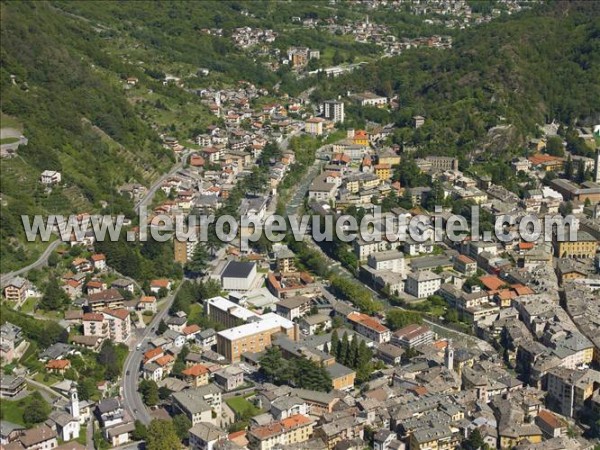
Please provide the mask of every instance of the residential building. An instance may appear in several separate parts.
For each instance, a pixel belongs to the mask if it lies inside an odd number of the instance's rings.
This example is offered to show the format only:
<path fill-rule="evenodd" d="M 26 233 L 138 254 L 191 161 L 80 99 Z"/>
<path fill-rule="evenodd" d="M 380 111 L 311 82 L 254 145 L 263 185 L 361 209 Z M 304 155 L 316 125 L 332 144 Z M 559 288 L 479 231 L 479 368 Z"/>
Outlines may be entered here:
<path fill-rule="evenodd" d="M 547 389 L 549 397 L 553 399 L 558 405 L 558 412 L 563 415 L 569 417 L 575 417 L 584 405 L 592 396 L 595 390 L 600 387 L 600 372 L 591 369 L 577 370 L 560 367 L 556 367 L 549 370 L 547 376 Z"/>
<path fill-rule="evenodd" d="M 41 173 L 41 177 L 40 179 L 42 184 L 48 185 L 57 184 L 61 182 L 62 177 L 61 172 L 54 171 L 50 170 L 46 170 Z"/>
<path fill-rule="evenodd" d="M 227 433 L 216 425 L 209 423 L 200 422 L 194 425 L 189 431 L 189 448 L 192 450 L 213 450 L 217 442 L 227 439 Z"/>
<path fill-rule="evenodd" d="M 399 365 L 401 362 L 401 358 L 405 351 L 402 347 L 397 346 L 390 343 L 381 343 L 377 348 L 377 356 L 383 361 L 387 364 L 392 365 Z"/>
<path fill-rule="evenodd" d="M 193 425 L 204 422 L 216 424 L 216 420 L 220 417 L 222 404 L 221 389 L 213 384 L 209 384 L 198 388 L 188 389 L 174 393 L 172 396 L 174 407 L 183 413 L 189 418 Z M 213 410 L 216 416 L 213 419 Z"/>
<path fill-rule="evenodd" d="M 189 383 L 193 387 L 198 387 L 209 384 L 209 376 L 210 370 L 204 365 L 200 364 L 196 364 L 187 368 L 181 372 L 183 376 L 185 381 Z"/>
<path fill-rule="evenodd" d="M 334 100 L 328 100 L 323 103 L 322 108 L 324 118 L 331 121 L 335 123 L 343 123 L 345 118 L 344 109 L 344 103 L 340 101 Z"/>
<path fill-rule="evenodd" d="M 261 352 L 271 345 L 271 339 L 273 334 L 282 332 L 292 339 L 297 339 L 297 333 L 293 322 L 274 313 L 269 313 L 258 317 L 252 321 L 242 325 L 221 331 L 217 335 L 217 352 L 222 355 L 231 362 L 236 362 L 240 360 L 242 354 L 246 352 L 253 353 Z"/>
<path fill-rule="evenodd" d="M 249 448 L 252 450 L 271 450 L 276 444 L 289 445 L 305 442 L 312 436 L 313 430 L 313 421 L 308 417 L 300 414 L 296 414 L 271 424 L 254 428 L 250 430 L 247 434 L 249 442 Z"/>
<path fill-rule="evenodd" d="M 0 398 L 11 399 L 19 395 L 22 391 L 26 389 L 27 385 L 25 379 L 19 376 L 17 377 L 10 375 L 2 374 L 0 377 Z"/>
<path fill-rule="evenodd" d="M 447 425 L 443 425 L 426 426 L 416 430 L 410 435 L 410 441 L 409 446 L 410 450 L 451 450 L 455 449 L 459 441 L 459 438 L 453 434 L 452 429 Z"/>
<path fill-rule="evenodd" d="M 404 254 L 397 250 L 390 250 L 374 253 L 369 255 L 367 260 L 370 267 L 377 271 L 388 270 L 395 273 L 405 273 L 405 265 Z"/>
<path fill-rule="evenodd" d="M 425 345 L 432 344 L 435 338 L 435 334 L 427 325 L 412 324 L 393 332 L 391 339 L 391 343 L 405 348 L 411 349 L 421 345 Z"/>
<path fill-rule="evenodd" d="M 391 331 L 376 319 L 370 316 L 357 312 L 353 312 L 348 315 L 347 319 L 357 332 L 378 344 L 385 342 L 389 342 L 391 338 Z"/>
<path fill-rule="evenodd" d="M 319 136 L 323 134 L 323 126 L 325 122 L 325 119 L 316 117 L 311 117 L 305 121 L 305 132 L 314 135 Z"/>
<path fill-rule="evenodd" d="M 87 300 L 87 305 L 93 312 L 97 312 L 108 308 L 113 309 L 124 308 L 124 298 L 119 291 L 115 288 L 111 288 L 104 291 L 97 293 L 88 295 Z"/>
<path fill-rule="evenodd" d="M 436 293 L 439 289 L 441 285 L 441 276 L 438 275 L 431 271 L 422 271 L 415 273 L 410 273 L 407 278 L 405 292 L 418 298 L 426 298 Z"/>
<path fill-rule="evenodd" d="M 307 314 L 310 310 L 311 306 L 311 300 L 309 297 L 301 296 L 294 296 L 282 300 L 276 304 L 276 313 L 289 320 L 293 320 L 302 317 Z"/>
<path fill-rule="evenodd" d="M 21 277 L 12 278 L 4 288 L 4 297 L 9 301 L 13 301 L 19 304 L 25 300 L 27 296 L 27 292 L 29 287 L 29 284 L 27 280 Z"/>
<path fill-rule="evenodd" d="M 109 339 L 116 343 L 123 343 L 127 342 L 131 334 L 131 322 L 129 312 L 124 309 L 107 309 L 99 312 L 85 313 L 82 318 L 84 336 L 95 336 L 104 339 Z"/>
<path fill-rule="evenodd" d="M 214 373 L 214 381 L 226 391 L 228 392 L 239 388 L 244 385 L 244 371 L 240 368 L 236 366 L 229 366 Z"/>
<path fill-rule="evenodd" d="M 329 374 L 332 381 L 333 388 L 341 391 L 353 389 L 355 381 L 356 375 L 355 371 L 341 364 L 334 362 L 333 364 L 325 365 L 325 368 Z"/>

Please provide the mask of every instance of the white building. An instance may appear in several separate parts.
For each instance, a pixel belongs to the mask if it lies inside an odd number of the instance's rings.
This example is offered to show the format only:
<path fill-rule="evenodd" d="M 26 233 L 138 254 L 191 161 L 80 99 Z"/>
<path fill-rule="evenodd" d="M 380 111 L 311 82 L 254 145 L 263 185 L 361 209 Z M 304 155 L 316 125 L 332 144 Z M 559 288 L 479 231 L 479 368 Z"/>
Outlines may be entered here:
<path fill-rule="evenodd" d="M 41 182 L 44 184 L 56 184 L 61 182 L 61 173 L 56 171 L 46 170 L 42 172 L 41 177 Z"/>
<path fill-rule="evenodd" d="M 422 271 L 415 273 L 410 273 L 407 278 L 406 283 L 406 292 L 418 298 L 426 298 L 436 293 L 439 289 L 441 285 L 441 277 L 433 272 L 429 271 Z"/>
<path fill-rule="evenodd" d="M 334 100 L 330 100 L 324 102 L 322 106 L 323 116 L 324 118 L 333 122 L 339 123 L 343 123 L 345 118 L 344 107 L 344 103 L 339 101 Z"/>
<path fill-rule="evenodd" d="M 233 291 L 249 291 L 253 286 L 257 277 L 257 268 L 255 263 L 247 262 L 230 261 L 221 274 L 221 282 L 224 290 Z"/>
<path fill-rule="evenodd" d="M 384 270 L 388 270 L 395 273 L 404 273 L 405 267 L 404 254 L 397 250 L 391 250 L 370 254 L 368 257 L 368 265 L 372 268 L 378 271 Z"/>

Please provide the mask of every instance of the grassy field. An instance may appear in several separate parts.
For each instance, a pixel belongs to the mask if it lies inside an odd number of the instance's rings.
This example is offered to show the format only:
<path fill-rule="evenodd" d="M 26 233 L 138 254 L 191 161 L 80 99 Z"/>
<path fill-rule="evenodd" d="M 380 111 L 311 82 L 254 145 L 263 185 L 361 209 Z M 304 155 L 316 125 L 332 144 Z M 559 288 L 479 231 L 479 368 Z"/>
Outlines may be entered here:
<path fill-rule="evenodd" d="M 3 128 L 13 128 L 17 129 L 22 130 L 22 125 L 19 121 L 14 118 L 3 113 L 0 113 L 0 126 Z M 4 143 L 6 142 L 1 142 Z"/>
<path fill-rule="evenodd" d="M 0 403 L 0 409 L 3 420 L 17 424 L 24 425 L 23 412 L 23 400 L 15 401 L 7 400 L 3 400 Z"/>
<path fill-rule="evenodd" d="M 241 396 L 233 397 L 226 400 L 227 405 L 234 411 L 237 417 L 252 417 L 260 413 L 262 411 L 247 400 L 247 399 Z"/>
<path fill-rule="evenodd" d="M 15 143 L 19 141 L 19 138 L 15 137 L 9 137 L 1 139 L 0 140 L 0 144 L 10 144 Z"/>

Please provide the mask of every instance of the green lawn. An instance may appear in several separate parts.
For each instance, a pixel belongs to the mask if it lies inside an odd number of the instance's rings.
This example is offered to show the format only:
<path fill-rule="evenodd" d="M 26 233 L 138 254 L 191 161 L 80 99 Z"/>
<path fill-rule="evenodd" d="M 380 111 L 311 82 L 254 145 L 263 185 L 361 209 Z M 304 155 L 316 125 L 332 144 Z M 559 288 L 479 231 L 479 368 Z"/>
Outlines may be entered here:
<path fill-rule="evenodd" d="M 24 425 L 22 400 L 17 401 L 5 400 L 0 401 L 0 408 L 2 419 L 6 421 L 21 425 Z"/>
<path fill-rule="evenodd" d="M 22 130 L 22 124 L 16 119 L 3 113 L 0 113 L 0 126 L 3 128 L 13 128 L 17 129 Z"/>
<path fill-rule="evenodd" d="M 33 313 L 35 305 L 37 304 L 38 299 L 34 297 L 28 297 L 21 307 L 20 311 L 27 314 L 29 313 Z"/>
<path fill-rule="evenodd" d="M 247 399 L 241 396 L 236 396 L 238 397 L 233 397 L 226 400 L 227 405 L 235 412 L 237 417 L 252 417 L 259 414 L 262 411 L 247 400 Z"/>
<path fill-rule="evenodd" d="M 19 138 L 15 137 L 9 137 L 1 139 L 0 140 L 0 144 L 10 144 L 15 143 L 19 141 Z"/>

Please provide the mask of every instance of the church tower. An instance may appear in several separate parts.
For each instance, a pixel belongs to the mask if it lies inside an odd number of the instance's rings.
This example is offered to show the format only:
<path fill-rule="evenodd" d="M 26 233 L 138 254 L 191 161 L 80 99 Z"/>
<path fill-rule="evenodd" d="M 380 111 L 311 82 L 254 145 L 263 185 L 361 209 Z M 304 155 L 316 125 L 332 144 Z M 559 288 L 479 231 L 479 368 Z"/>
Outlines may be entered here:
<path fill-rule="evenodd" d="M 76 419 L 78 419 L 80 415 L 79 406 L 78 394 L 77 389 L 77 383 L 73 382 L 69 391 L 70 397 L 70 403 L 71 415 Z"/>
<path fill-rule="evenodd" d="M 452 341 L 453 340 L 449 339 L 445 350 L 445 357 L 444 359 L 446 368 L 449 370 L 453 370 L 454 350 L 452 345 Z"/>

